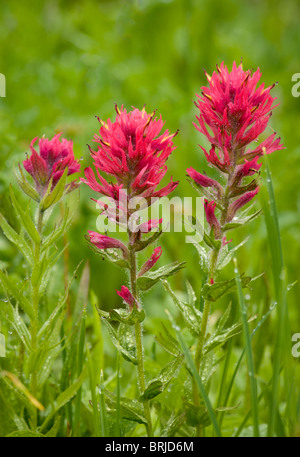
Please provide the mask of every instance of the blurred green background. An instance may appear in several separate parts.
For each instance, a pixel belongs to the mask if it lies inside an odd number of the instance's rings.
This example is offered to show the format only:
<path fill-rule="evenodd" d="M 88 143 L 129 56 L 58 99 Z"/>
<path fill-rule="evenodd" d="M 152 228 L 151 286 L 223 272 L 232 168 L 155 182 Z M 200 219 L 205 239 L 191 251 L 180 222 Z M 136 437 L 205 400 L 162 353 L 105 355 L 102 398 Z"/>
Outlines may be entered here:
<path fill-rule="evenodd" d="M 168 175 L 181 182 L 175 193 L 180 196 L 195 196 L 195 192 L 186 181 L 186 168 L 192 166 L 200 170 L 207 170 L 204 156 L 197 144 L 205 145 L 205 141 L 192 125 L 196 111 L 193 102 L 195 95 L 206 82 L 203 67 L 210 73 L 215 69 L 215 64 L 223 61 L 229 66 L 243 58 L 244 69 L 261 67 L 262 79 L 267 85 L 278 82 L 272 93 L 279 98 L 280 105 L 274 112 L 267 133 L 274 129 L 281 136 L 286 149 L 275 153 L 270 157 L 289 281 L 294 283 L 299 278 L 300 234 L 299 226 L 300 206 L 299 192 L 300 172 L 300 99 L 292 97 L 292 75 L 300 71 L 299 49 L 300 41 L 299 15 L 300 5 L 298 0 L 241 1 L 237 0 L 172 0 L 49 1 L 34 0 L 29 3 L 24 1 L 1 1 L 0 8 L 1 25 L 0 32 L 0 72 L 6 76 L 6 98 L 0 98 L 1 167 L 0 180 L 0 211 L 10 218 L 10 208 L 7 194 L 9 183 L 15 183 L 12 167 L 23 159 L 33 137 L 45 135 L 50 137 L 61 130 L 66 138 L 73 139 L 76 158 L 82 157 L 82 168 L 91 164 L 87 146 L 99 128 L 95 114 L 104 119 L 115 117 L 114 104 L 140 108 L 145 104 L 147 111 L 158 110 L 170 131 L 181 130 L 175 140 L 177 148 L 168 162 L 169 170 Z M 80 207 L 69 235 L 70 249 L 70 270 L 74 269 L 80 260 L 89 258 L 92 269 L 92 284 L 102 307 L 118 307 L 122 302 L 114 291 L 127 281 L 122 272 L 111 265 L 103 262 L 90 251 L 83 237 L 88 229 L 95 230 L 97 213 L 94 202 L 89 199 L 95 195 L 84 183 L 81 187 Z M 232 237 L 235 245 L 247 233 L 251 238 L 239 253 L 240 269 L 253 276 L 269 269 L 269 258 L 263 217 Z M 177 289 L 184 287 L 184 279 L 188 277 L 196 291 L 200 290 L 201 272 L 194 246 L 184 243 L 184 234 L 168 233 L 162 238 L 163 254 L 158 265 L 177 260 L 187 260 L 187 269 L 172 280 Z M 289 303 L 293 332 L 300 332 L 299 285 L 290 291 Z M 2 238 L 0 243 L 1 259 L 10 270 L 19 262 L 13 247 Z M 253 303 L 259 303 L 267 297 L 270 280 L 267 275 L 256 283 L 252 293 Z M 160 285 L 146 297 L 146 304 L 158 312 L 163 291 Z M 224 273 L 232 277 L 232 266 Z"/>

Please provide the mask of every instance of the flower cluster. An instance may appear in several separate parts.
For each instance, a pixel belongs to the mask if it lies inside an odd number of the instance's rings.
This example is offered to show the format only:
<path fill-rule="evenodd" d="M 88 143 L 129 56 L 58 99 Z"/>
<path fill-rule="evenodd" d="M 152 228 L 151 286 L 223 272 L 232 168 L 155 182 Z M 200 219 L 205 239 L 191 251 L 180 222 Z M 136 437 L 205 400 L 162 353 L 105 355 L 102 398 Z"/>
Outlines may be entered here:
<path fill-rule="evenodd" d="M 136 196 L 147 198 L 152 198 L 166 196 L 175 189 L 178 183 L 172 181 L 162 189 L 155 190 L 168 170 L 165 163 L 171 153 L 175 149 L 172 140 L 176 133 L 170 134 L 167 129 L 163 134 L 159 135 L 164 124 L 161 118 L 154 118 L 155 112 L 148 115 L 144 109 L 140 110 L 136 109 L 127 113 L 126 109 L 116 107 L 117 115 L 115 123 L 109 119 L 105 122 L 98 118 L 101 125 L 99 135 L 95 135 L 94 142 L 98 144 L 98 148 L 96 152 L 90 148 L 100 183 L 96 180 L 94 172 L 90 167 L 85 170 L 86 183 L 95 191 L 118 200 L 120 189 L 127 189 L 129 199 Z M 116 183 L 109 183 L 99 172 L 101 171 L 116 178 Z"/>
<path fill-rule="evenodd" d="M 258 161 L 264 152 L 269 154 L 276 150 L 284 149 L 280 142 L 280 138 L 276 138 L 276 132 L 270 135 L 254 148 L 249 145 L 265 131 L 274 106 L 275 99 L 269 93 L 274 86 L 267 87 L 262 83 L 257 87 L 261 74 L 259 68 L 252 74 L 251 70 L 244 71 L 241 64 L 237 66 L 235 62 L 230 72 L 223 62 L 211 76 L 206 73 L 209 87 L 202 87 L 202 94 L 195 103 L 200 112 L 197 118 L 199 125 L 194 124 L 198 131 L 205 135 L 211 146 L 209 151 L 201 146 L 209 165 L 216 168 L 222 174 L 222 182 L 217 181 L 191 168 L 187 169 L 187 173 L 208 199 L 205 200 L 205 212 L 207 221 L 213 232 L 215 240 L 223 237 L 224 226 L 229 223 L 235 218 L 237 211 L 253 199 L 259 190 L 256 177 L 245 184 L 244 178 L 257 174 L 261 166 Z M 216 208 L 220 208 L 220 218 L 218 219 L 215 213 Z M 223 183 L 224 177 L 227 182 L 225 186 Z"/>
<path fill-rule="evenodd" d="M 124 259 L 128 259 L 130 249 L 139 251 L 151 243 L 141 243 L 142 234 L 147 233 L 158 227 L 163 219 L 152 219 L 140 224 L 137 209 L 130 204 L 135 198 L 143 201 L 146 208 L 156 199 L 167 195 L 177 187 L 178 183 L 171 180 L 164 188 L 156 189 L 167 172 L 166 161 L 175 147 L 172 141 L 177 132 L 171 135 L 167 129 L 161 134 L 164 123 L 161 118 L 155 118 L 155 112 L 148 114 L 143 107 L 143 110 L 134 109 L 128 113 L 122 106 L 120 110 L 116 105 L 117 113 L 115 123 L 109 119 L 105 122 L 98 118 L 101 125 L 99 135 L 95 135 L 94 140 L 97 146 L 96 151 L 89 147 L 96 172 L 90 167 L 85 169 L 85 178 L 81 179 L 93 190 L 104 196 L 109 197 L 113 202 L 114 208 L 109 207 L 103 204 L 103 214 L 118 224 L 125 221 L 129 237 L 129 249 L 120 241 L 99 233 L 89 231 L 88 240 L 99 249 L 120 248 Z M 156 248 L 150 259 L 142 267 L 139 276 L 145 274 L 156 262 L 161 254 L 161 248 Z M 124 285 L 119 294 L 130 307 L 137 301 L 130 299 L 127 289 Z M 131 228 L 130 221 L 136 217 L 135 230 Z M 114 177 L 114 182 L 109 181 L 109 177 Z M 112 210 L 117 208 L 117 214 Z M 101 207 L 101 201 L 98 202 Z"/>
<path fill-rule="evenodd" d="M 71 175 L 80 171 L 80 165 L 79 161 L 75 159 L 73 151 L 73 142 L 64 138 L 60 139 L 61 134 L 57 134 L 50 140 L 44 137 L 40 138 L 34 138 L 30 144 L 31 154 L 27 159 L 23 161 L 23 165 L 26 171 L 31 175 L 34 180 L 36 189 L 41 198 L 46 192 L 51 182 L 51 187 L 50 191 L 54 189 L 67 167 L 67 175 Z M 72 190 L 79 184 L 75 181 L 72 181 L 68 186 L 68 191 Z M 34 144 L 38 139 L 39 151 L 38 153 L 34 147 Z"/>

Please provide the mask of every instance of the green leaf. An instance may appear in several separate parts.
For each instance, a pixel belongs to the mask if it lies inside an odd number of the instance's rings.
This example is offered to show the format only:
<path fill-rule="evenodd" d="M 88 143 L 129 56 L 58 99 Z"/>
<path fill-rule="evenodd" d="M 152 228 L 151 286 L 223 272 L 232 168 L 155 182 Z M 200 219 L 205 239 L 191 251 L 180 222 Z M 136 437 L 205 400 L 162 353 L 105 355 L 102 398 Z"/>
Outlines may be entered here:
<path fill-rule="evenodd" d="M 83 315 L 80 311 L 79 315 L 75 321 L 72 326 L 71 333 L 67 343 L 65 351 L 63 353 L 63 365 L 62 369 L 61 374 L 60 386 L 62 390 L 65 390 L 73 380 L 73 376 L 76 374 L 77 364 L 77 351 L 79 343 L 80 331 Z M 68 296 L 68 289 L 71 285 L 72 279 L 70 280 L 69 285 L 63 298 L 64 305 Z M 79 266 L 74 272 L 73 278 L 74 276 Z M 64 335 L 63 327 L 62 327 L 61 331 Z"/>
<path fill-rule="evenodd" d="M 224 295 L 236 289 L 236 283 L 235 279 L 231 279 L 233 280 L 229 280 L 221 282 L 217 282 L 213 284 L 205 284 L 202 289 L 201 292 L 202 297 L 206 300 L 214 302 Z M 249 276 L 245 276 L 241 275 L 241 283 L 244 288 L 251 282 L 251 278 Z"/>
<path fill-rule="evenodd" d="M 38 333 L 38 338 L 39 344 L 36 352 L 32 356 L 30 360 L 30 368 L 36 367 L 39 371 L 38 378 L 38 383 L 41 387 L 48 378 L 50 371 L 55 360 L 59 353 L 63 351 L 64 347 L 60 345 L 63 336 L 60 336 L 63 323 L 65 318 L 66 302 L 71 284 L 81 263 L 81 261 L 75 270 L 63 296 L 59 300 L 58 304 L 48 319 L 41 328 Z M 76 359 L 78 329 L 80 325 L 82 317 L 82 313 L 76 322 L 68 339 L 68 345 L 70 353 L 70 359 L 72 360 Z M 62 384 L 61 388 L 66 389 L 71 380 L 68 373 L 73 371 L 69 365 L 68 357 L 66 362 L 64 359 L 63 372 L 67 379 L 67 384 Z"/>
<path fill-rule="evenodd" d="M 61 237 L 70 224 L 71 220 L 71 216 L 69 219 L 69 213 L 70 211 L 68 206 L 66 206 L 64 216 L 60 223 L 59 223 L 57 228 L 52 230 L 51 232 L 43 241 L 41 249 L 42 252 L 49 248 L 49 247 L 55 243 L 55 241 Z"/>
<path fill-rule="evenodd" d="M 178 356 L 179 350 L 180 352 L 180 347 L 176 339 L 175 339 L 164 325 L 165 324 L 161 323 L 162 326 L 165 334 L 164 336 L 161 332 L 155 337 L 155 339 L 160 346 L 167 352 L 174 356 L 174 357 Z"/>
<path fill-rule="evenodd" d="M 147 421 L 144 415 L 143 407 L 139 401 L 130 399 L 125 397 L 120 397 L 120 416 L 125 419 L 142 424 L 147 424 Z M 116 396 L 111 392 L 105 389 L 105 399 L 108 407 L 114 411 L 116 411 Z"/>
<path fill-rule="evenodd" d="M 15 431 L 5 436 L 8 437 L 44 437 L 46 436 L 42 434 L 34 431 L 28 430 L 17 430 L 19 431 Z"/>
<path fill-rule="evenodd" d="M 115 321 L 120 322 L 124 324 L 131 325 L 133 325 L 138 322 L 143 322 L 145 318 L 145 313 L 143 309 L 140 309 L 134 308 L 131 312 L 127 310 L 122 308 L 116 309 L 112 309 L 108 312 L 103 311 L 97 308 L 97 310 L 100 316 L 105 318 L 110 321 Z"/>
<path fill-rule="evenodd" d="M 55 419 L 53 425 L 50 429 L 45 435 L 47 437 L 56 437 L 58 433 L 61 422 L 61 416 L 58 415 Z"/>
<path fill-rule="evenodd" d="M 78 391 L 81 386 L 83 381 L 86 374 L 86 370 L 83 370 L 80 376 L 76 381 L 57 397 L 52 411 L 47 417 L 40 428 L 40 432 L 44 431 L 49 422 L 50 422 L 56 413 L 74 397 Z"/>
<path fill-rule="evenodd" d="M 211 422 L 208 414 L 205 407 L 203 401 L 201 406 L 196 406 L 190 403 L 187 404 L 186 412 L 186 416 L 187 424 L 193 427 L 200 425 L 204 427 L 208 426 Z"/>
<path fill-rule="evenodd" d="M 126 332 L 126 328 L 127 329 L 131 328 L 123 324 L 118 325 L 122 330 L 121 332 L 117 334 L 115 330 L 111 325 L 106 318 L 102 316 L 101 318 L 107 328 L 113 344 L 116 348 L 122 355 L 124 359 L 131 362 L 136 365 L 137 363 L 135 345 L 133 336 L 131 332 Z M 125 338 L 128 337 L 128 340 Z M 121 326 L 123 326 L 123 330 L 122 328 Z"/>
<path fill-rule="evenodd" d="M 9 433 L 13 431 L 17 428 L 19 430 L 23 430 L 28 428 L 26 421 L 20 415 L 15 403 L 11 401 L 10 391 L 13 388 L 11 384 L 8 385 L 8 381 L 6 381 L 0 377 L 0 432 L 2 437 Z M 14 389 L 17 394 L 20 393 L 15 389 Z"/>
<path fill-rule="evenodd" d="M 241 218 L 240 216 L 237 221 L 226 224 L 225 225 L 223 228 L 224 231 L 228 231 L 233 229 L 238 228 L 255 219 L 262 213 L 262 211 L 261 209 L 246 217 Z"/>
<path fill-rule="evenodd" d="M 43 278 L 44 278 L 46 270 L 49 265 L 49 259 L 44 256 L 43 257 L 39 262 L 35 264 L 32 270 L 31 281 L 33 287 L 39 287 Z"/>
<path fill-rule="evenodd" d="M 207 249 L 199 243 L 195 241 L 191 243 L 195 246 L 195 247 L 197 251 L 200 258 L 200 262 L 199 263 L 204 273 L 207 273 L 208 271 L 209 259 L 209 253 Z"/>
<path fill-rule="evenodd" d="M 237 250 L 242 246 L 248 241 L 249 237 L 247 237 L 240 243 L 236 246 L 229 250 L 227 245 L 226 245 L 221 249 L 217 264 L 217 269 L 221 271 L 233 258 Z"/>
<path fill-rule="evenodd" d="M 159 281 L 177 273 L 179 271 L 185 266 L 185 262 L 174 262 L 174 263 L 164 266 L 152 272 L 149 272 L 142 276 L 137 279 L 137 285 L 140 291 L 144 291 L 148 290 L 152 287 Z"/>
<path fill-rule="evenodd" d="M 27 388 L 19 379 L 19 378 L 12 373 L 5 370 L 1 372 L 1 376 L 4 377 L 8 378 L 17 390 L 23 394 L 31 404 L 32 405 L 37 409 L 41 411 L 44 411 L 44 407 L 30 392 Z"/>
<path fill-rule="evenodd" d="M 8 276 L 6 276 L 0 269 L 0 280 L 4 289 L 9 296 L 12 295 L 26 313 L 30 319 L 34 319 L 35 315 L 33 307 L 30 301 L 22 294 L 17 286 L 13 283 Z"/>
<path fill-rule="evenodd" d="M 0 225 L 2 229 L 3 232 L 8 239 L 18 247 L 30 265 L 33 265 L 34 261 L 34 257 L 30 247 L 29 246 L 23 237 L 15 232 L 15 231 L 8 223 L 2 214 L 0 212 Z"/>
<path fill-rule="evenodd" d="M 86 370 L 83 370 L 79 378 L 72 384 L 63 392 L 58 396 L 55 402 L 54 410 L 52 412 L 47 418 L 48 422 L 49 422 L 49 418 L 51 418 L 64 406 L 74 397 L 80 388 L 84 379 Z"/>
<path fill-rule="evenodd" d="M 200 329 L 202 314 L 195 306 L 192 306 L 179 300 L 175 294 L 166 280 L 162 281 L 164 287 L 171 297 L 174 303 L 178 308 L 182 314 L 184 321 L 186 325 L 194 336 L 200 336 Z"/>
<path fill-rule="evenodd" d="M 26 348 L 30 352 L 31 350 L 31 336 L 29 331 L 25 323 L 20 315 L 18 311 L 18 307 L 13 307 L 9 300 L 6 302 L 0 300 L 0 315 L 10 323 L 16 332 L 22 342 Z"/>
<path fill-rule="evenodd" d="M 25 229 L 28 234 L 34 242 L 36 244 L 40 244 L 41 239 L 39 234 L 29 214 L 22 209 L 17 200 L 13 192 L 12 187 L 10 184 L 10 193 L 12 204 L 16 212 L 18 218 L 20 222 Z"/>
<path fill-rule="evenodd" d="M 105 249 L 99 249 L 95 246 L 93 244 L 89 243 L 89 248 L 96 254 L 101 256 L 103 260 L 106 260 L 122 268 L 128 268 L 129 270 L 130 266 L 127 260 L 123 258 L 123 253 L 118 249 L 111 248 Z"/>
<path fill-rule="evenodd" d="M 193 377 L 194 378 L 200 394 L 206 407 L 209 416 L 213 426 L 216 436 L 221 436 L 221 432 L 218 423 L 215 412 L 213 408 L 209 398 L 206 392 L 198 372 L 193 361 L 191 354 L 180 332 L 180 329 L 176 325 L 173 318 L 169 312 L 167 312 L 168 316 L 177 335 L 178 340 L 180 344 L 185 357 L 186 362 Z"/>
<path fill-rule="evenodd" d="M 131 362 L 135 363 L 136 357 L 136 342 L 134 333 L 133 328 L 125 324 L 121 323 L 120 322 L 117 333 L 119 342 L 123 350 L 121 352 L 125 360 L 131 361 Z M 128 358 L 128 354 L 130 354 L 129 360 Z"/>
<path fill-rule="evenodd" d="M 15 169 L 15 176 L 17 180 L 19 186 L 23 191 L 25 193 L 31 198 L 38 202 L 40 201 L 40 196 L 38 192 L 32 187 L 26 179 L 24 175 L 23 171 L 20 165 L 21 164 L 18 164 L 20 173 L 22 179 L 20 179 Z"/>
<path fill-rule="evenodd" d="M 194 181 L 188 177 L 187 176 L 187 180 L 190 184 L 197 192 L 201 197 L 205 196 L 206 197 L 210 200 L 216 200 L 217 195 L 215 191 L 213 191 L 213 189 L 208 187 L 206 188 L 199 185 Z"/>
<path fill-rule="evenodd" d="M 38 372 L 37 378 L 37 382 L 39 389 L 44 385 L 48 378 L 54 362 L 59 353 L 63 351 L 63 347 L 61 344 L 60 331 L 62 324 L 64 320 L 64 311 L 59 314 L 59 317 L 51 329 L 47 329 L 48 331 L 42 340 L 38 340 L 38 345 L 35 351 L 31 353 L 28 362 L 28 371 L 31 372 L 35 370 Z"/>
<path fill-rule="evenodd" d="M 145 249 L 148 246 L 152 244 L 157 241 L 162 234 L 163 234 L 163 230 L 160 230 L 156 232 L 155 233 L 145 240 L 141 240 L 135 244 L 135 252 L 138 252 Z"/>
<path fill-rule="evenodd" d="M 38 339 L 40 339 L 43 335 L 45 339 L 46 338 L 53 332 L 53 329 L 54 325 L 64 309 L 66 304 L 67 299 L 69 294 L 70 288 L 79 268 L 82 262 L 80 262 L 75 269 L 71 278 L 62 296 L 58 301 L 57 305 L 49 317 L 44 323 L 40 329 L 38 333 Z"/>
<path fill-rule="evenodd" d="M 88 300 L 89 289 L 90 281 L 90 268 L 88 260 L 84 265 L 81 275 L 77 293 L 75 305 L 73 310 L 72 311 L 74 321 L 78 318 L 83 309 L 87 306 Z M 75 271 L 72 280 L 76 274 L 78 269 L 81 264 L 81 261 Z"/>
<path fill-rule="evenodd" d="M 161 371 L 156 378 L 150 381 L 147 386 L 140 398 L 141 401 L 149 400 L 157 396 L 164 391 L 172 379 L 176 374 L 178 370 L 182 364 L 184 358 L 183 354 L 179 354 L 176 358 L 165 366 Z"/>
<path fill-rule="evenodd" d="M 216 347 L 222 345 L 227 341 L 233 337 L 241 333 L 242 331 L 242 324 L 240 323 L 236 323 L 229 327 L 229 328 L 218 331 L 211 336 L 205 341 L 203 350 L 203 354 L 206 354 Z M 248 318 L 248 322 L 250 322 L 257 318 L 255 316 Z"/>
<path fill-rule="evenodd" d="M 232 306 L 232 302 L 230 302 L 225 311 L 221 316 L 219 320 L 218 319 L 217 328 L 217 332 L 219 332 L 223 330 L 229 318 Z"/>
<path fill-rule="evenodd" d="M 161 437 L 174 437 L 176 433 L 179 429 L 185 422 L 186 420 L 186 416 L 185 412 L 184 412 L 177 416 L 173 413 L 168 421 L 166 426 L 163 430 L 161 434 Z"/>
<path fill-rule="evenodd" d="M 186 284 L 188 293 L 188 304 L 193 307 L 193 305 L 194 307 L 197 300 L 197 299 L 196 295 L 191 285 L 188 280 L 186 280 Z"/>
<path fill-rule="evenodd" d="M 50 183 L 48 189 L 43 198 L 41 201 L 40 206 L 41 211 L 45 211 L 47 209 L 51 206 L 55 204 L 60 200 L 64 193 L 65 189 L 66 181 L 68 172 L 68 168 L 66 168 L 63 174 L 57 183 L 52 191 L 52 193 L 50 190 L 52 186 L 52 180 Z"/>

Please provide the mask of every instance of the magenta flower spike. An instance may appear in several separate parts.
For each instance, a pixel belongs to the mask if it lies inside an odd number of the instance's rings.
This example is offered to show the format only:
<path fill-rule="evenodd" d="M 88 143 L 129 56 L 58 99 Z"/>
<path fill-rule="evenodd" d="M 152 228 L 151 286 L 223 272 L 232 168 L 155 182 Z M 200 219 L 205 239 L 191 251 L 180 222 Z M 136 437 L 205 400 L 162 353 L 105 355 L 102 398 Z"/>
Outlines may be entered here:
<path fill-rule="evenodd" d="M 130 248 L 141 239 L 142 235 L 158 229 L 163 219 L 153 219 L 140 223 L 135 218 L 135 211 L 130 209 L 129 202 L 136 197 L 143 198 L 146 206 L 150 206 L 153 200 L 167 195 L 177 187 L 178 183 L 171 180 L 164 188 L 156 189 L 167 172 L 166 161 L 174 149 L 173 139 L 177 132 L 171 134 L 168 130 L 162 131 L 164 124 L 161 118 L 155 117 L 155 112 L 148 114 L 145 109 L 139 110 L 135 108 L 128 113 L 122 106 L 120 110 L 116 105 L 117 113 L 115 123 L 109 119 L 105 122 L 98 118 L 101 125 L 99 135 L 95 135 L 94 142 L 97 147 L 96 151 L 89 147 L 94 162 L 95 172 L 91 167 L 85 168 L 85 178 L 80 179 L 99 194 L 112 198 L 118 211 L 114 218 L 112 207 L 106 208 L 104 212 L 110 219 L 120 223 L 120 214 L 122 214 L 122 221 L 128 224 L 128 232 L 130 236 Z M 93 244 L 97 246 L 94 242 L 96 238 L 95 231 L 92 237 L 87 237 Z M 124 192 L 127 200 L 127 205 L 124 204 Z M 101 249 L 105 249 L 103 241 L 101 241 Z M 132 221 L 136 222 L 133 229 L 131 225 Z"/>
<path fill-rule="evenodd" d="M 120 111 L 116 106 L 117 115 L 115 123 L 109 119 L 106 123 L 98 118 L 101 125 L 99 135 L 95 135 L 94 141 L 99 148 L 95 151 L 90 147 L 96 170 L 97 178 L 90 167 L 85 170 L 85 178 L 81 180 L 89 185 L 92 189 L 104 195 L 118 199 L 120 189 L 127 189 L 131 197 L 137 196 L 146 198 L 166 196 L 177 187 L 178 183 L 172 181 L 166 186 L 160 190 L 156 189 L 165 175 L 167 170 L 165 162 L 175 147 L 172 140 L 177 133 L 171 134 L 167 130 L 162 134 L 160 134 L 164 124 L 161 118 L 154 118 L 155 112 L 147 114 L 145 110 L 134 109 L 128 113 L 122 106 Z M 116 183 L 110 183 L 102 176 L 101 172 L 115 178 Z"/>
<path fill-rule="evenodd" d="M 73 142 L 63 138 L 60 140 L 61 133 L 56 135 L 52 139 L 35 137 L 30 144 L 31 153 L 30 157 L 23 161 L 23 165 L 26 171 L 31 175 L 35 182 L 37 192 L 42 196 L 46 193 L 51 180 L 51 189 L 52 191 L 62 176 L 66 168 L 68 169 L 67 174 L 68 176 L 80 171 L 80 165 L 79 161 L 75 159 L 73 151 Z M 72 190 L 79 185 L 75 185 L 76 181 L 72 181 L 68 186 L 68 190 Z M 39 152 L 34 148 L 34 144 L 38 139 Z"/>
<path fill-rule="evenodd" d="M 213 149 L 217 148 L 223 160 L 224 169 L 229 172 L 239 159 L 243 164 L 243 157 L 254 152 L 244 150 L 247 146 L 261 135 L 266 128 L 273 109 L 279 105 L 272 105 L 276 99 L 269 94 L 274 85 L 265 88 L 264 83 L 256 87 L 261 77 L 259 68 L 252 75 L 250 70 L 244 72 L 241 63 L 238 67 L 234 61 L 231 73 L 223 63 L 217 69 L 211 77 L 205 73 L 209 83 L 209 87 L 202 87 L 202 96 L 197 95 L 198 100 L 195 104 L 199 110 L 198 121 L 200 126 L 194 125 L 198 130 L 205 135 L 211 144 Z M 284 148 L 280 143 L 280 139 L 276 139 L 273 133 L 265 141 L 266 154 Z M 262 148 L 257 148 L 255 155 L 262 155 Z M 209 154 L 206 158 L 213 163 Z M 212 134 L 207 130 L 208 126 Z"/>
<path fill-rule="evenodd" d="M 257 146 L 252 149 L 251 142 L 259 140 L 259 136 L 266 130 L 273 109 L 279 105 L 273 105 L 276 99 L 271 96 L 270 92 L 274 85 L 267 87 L 263 83 L 259 84 L 261 74 L 258 68 L 253 74 L 250 70 L 244 71 L 242 65 L 237 66 L 235 61 L 230 72 L 223 62 L 211 76 L 206 73 L 209 87 L 202 87 L 202 94 L 198 95 L 195 104 L 199 111 L 197 116 L 198 124 L 194 124 L 198 131 L 202 133 L 211 144 L 209 151 L 201 146 L 209 166 L 216 168 L 222 177 L 217 181 L 199 173 L 191 167 L 187 169 L 188 175 L 207 198 L 205 205 L 206 220 L 213 230 L 215 239 L 223 239 L 224 233 L 227 229 L 226 224 L 238 218 L 237 212 L 255 197 L 259 189 L 256 176 L 262 164 L 258 162 L 263 153 L 269 154 L 277 150 L 283 149 L 280 138 L 276 138 L 276 134 L 272 133 Z M 255 176 L 251 182 L 244 182 L 249 176 Z M 215 207 L 219 208 L 218 215 L 215 211 Z"/>
<path fill-rule="evenodd" d="M 127 305 L 127 309 L 115 310 L 111 313 L 99 312 L 107 326 L 111 315 L 124 325 L 135 326 L 131 336 L 135 341 L 136 359 L 127 352 L 125 358 L 134 362 L 137 367 L 139 393 L 141 399 L 146 388 L 144 369 L 142 334 L 141 323 L 145 317 L 139 292 L 148 291 L 156 282 L 173 274 L 183 267 L 183 263 L 176 262 L 153 273 L 147 273 L 158 261 L 162 253 L 162 247 L 156 247 L 148 260 L 138 270 L 137 255 L 147 247 L 156 242 L 163 231 L 158 229 L 163 219 L 150 219 L 143 222 L 133 201 L 138 200 L 138 205 L 145 210 L 158 198 L 168 196 L 179 184 L 171 179 L 164 187 L 157 189 L 167 171 L 166 161 L 174 149 L 173 138 L 177 133 L 170 134 L 168 130 L 162 131 L 164 124 L 161 118 L 155 117 L 155 112 L 148 114 L 145 109 L 139 110 L 135 108 L 128 113 L 122 106 L 120 111 L 116 105 L 117 116 L 114 122 L 109 119 L 105 122 L 98 118 L 101 125 L 99 132 L 94 138 L 96 150 L 89 147 L 94 163 L 95 172 L 91 167 L 85 168 L 85 177 L 81 180 L 99 194 L 108 197 L 109 203 L 98 201 L 103 214 L 106 218 L 122 227 L 126 226 L 128 241 L 126 246 L 121 241 L 99 233 L 89 231 L 87 238 L 108 260 L 129 271 L 130 287 L 122 286 L 117 293 Z M 149 401 L 146 397 L 142 400 L 148 436 L 153 436 L 152 423 Z M 109 248 L 120 249 L 124 255 L 120 258 L 117 252 L 110 253 Z M 128 328 L 128 335 L 132 330 Z M 118 344 L 118 351 L 122 347 Z"/>
<path fill-rule="evenodd" d="M 261 74 L 258 68 L 253 74 L 251 70 L 244 71 L 242 65 L 237 66 L 234 61 L 231 71 L 222 63 L 210 77 L 206 72 L 208 84 L 197 97 L 195 104 L 199 111 L 196 117 L 198 124 L 194 124 L 197 130 L 205 136 L 210 145 L 207 149 L 201 146 L 209 166 L 215 168 L 220 179 L 213 179 L 190 168 L 186 170 L 194 187 L 204 196 L 204 209 L 208 230 L 202 230 L 203 238 L 203 245 L 198 251 L 200 255 L 202 268 L 207 280 L 201 291 L 201 296 L 204 301 L 199 334 L 195 350 L 195 366 L 198 373 L 200 372 L 204 346 L 207 336 L 207 329 L 211 304 L 228 291 L 228 284 L 235 284 L 236 280 L 215 282 L 220 270 L 228 264 L 235 254 L 237 248 L 229 250 L 228 245 L 227 232 L 243 225 L 257 216 L 260 212 L 250 213 L 252 205 L 245 208 L 257 195 L 259 188 L 257 176 L 261 166 L 259 160 L 263 153 L 269 154 L 284 147 L 274 133 L 261 140 L 260 136 L 265 132 L 273 109 L 277 106 L 270 92 L 274 85 L 267 87 L 263 83 L 259 84 Z M 198 397 L 194 394 L 194 404 L 201 405 Z M 202 432 L 199 425 L 196 430 L 199 437 Z M 256 147 L 251 146 L 255 140 Z M 195 383 L 192 389 L 196 392 Z M 252 281 L 250 277 L 245 283 Z"/>

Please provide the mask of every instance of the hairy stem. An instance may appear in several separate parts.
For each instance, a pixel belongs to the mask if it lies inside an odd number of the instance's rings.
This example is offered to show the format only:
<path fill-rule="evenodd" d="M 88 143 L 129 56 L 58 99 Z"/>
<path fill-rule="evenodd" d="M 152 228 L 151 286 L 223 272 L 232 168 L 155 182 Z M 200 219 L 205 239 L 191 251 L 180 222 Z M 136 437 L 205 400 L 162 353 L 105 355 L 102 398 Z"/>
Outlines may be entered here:
<path fill-rule="evenodd" d="M 202 318 L 199 337 L 198 337 L 195 354 L 195 368 L 199 374 L 203 352 L 203 348 L 206 336 L 209 316 L 210 313 L 211 303 L 209 300 L 205 300 L 203 309 Z M 229 174 L 227 183 L 223 199 L 223 208 L 221 214 L 220 220 L 221 228 L 221 233 L 220 238 L 222 239 L 224 233 L 222 227 L 225 223 L 227 218 L 227 214 L 229 205 L 229 185 L 231 177 L 231 174 Z M 220 252 L 221 248 L 214 248 L 211 252 L 209 265 L 208 272 L 208 280 L 212 281 L 216 273 L 218 257 Z M 194 379 L 193 381 L 193 396 L 195 405 L 198 406 L 200 405 L 200 400 L 198 391 Z M 201 436 L 201 427 L 199 424 L 197 427 L 197 436 Z"/>
<path fill-rule="evenodd" d="M 39 304 L 39 285 L 32 282 L 32 300 L 34 311 L 34 318 L 31 324 L 31 344 L 33 355 L 34 357 L 37 349 L 38 318 Z M 31 392 L 36 399 L 37 395 L 37 371 L 34 365 L 31 375 Z M 39 208 L 38 213 L 37 230 L 41 236 L 42 229 L 43 213 Z M 41 245 L 38 243 L 36 243 L 34 248 L 35 256 L 35 262 L 38 266 L 40 259 L 40 251 Z M 35 408 L 33 418 L 33 428 L 37 428 L 37 414 Z"/>
<path fill-rule="evenodd" d="M 140 396 L 144 393 L 145 389 L 145 379 L 144 366 L 143 349 L 142 330 L 142 326 L 140 322 L 136 322 L 135 327 L 136 355 L 137 353 L 137 366 L 138 384 Z M 136 279 L 137 275 L 136 268 L 136 255 L 134 250 L 131 245 L 130 254 L 130 274 L 131 290 L 132 294 L 138 303 L 138 297 Z M 147 421 L 147 425 L 146 427 L 148 436 L 151 437 L 153 433 L 152 430 L 152 425 L 150 408 L 148 400 L 144 400 L 143 403 L 145 417 Z"/>

